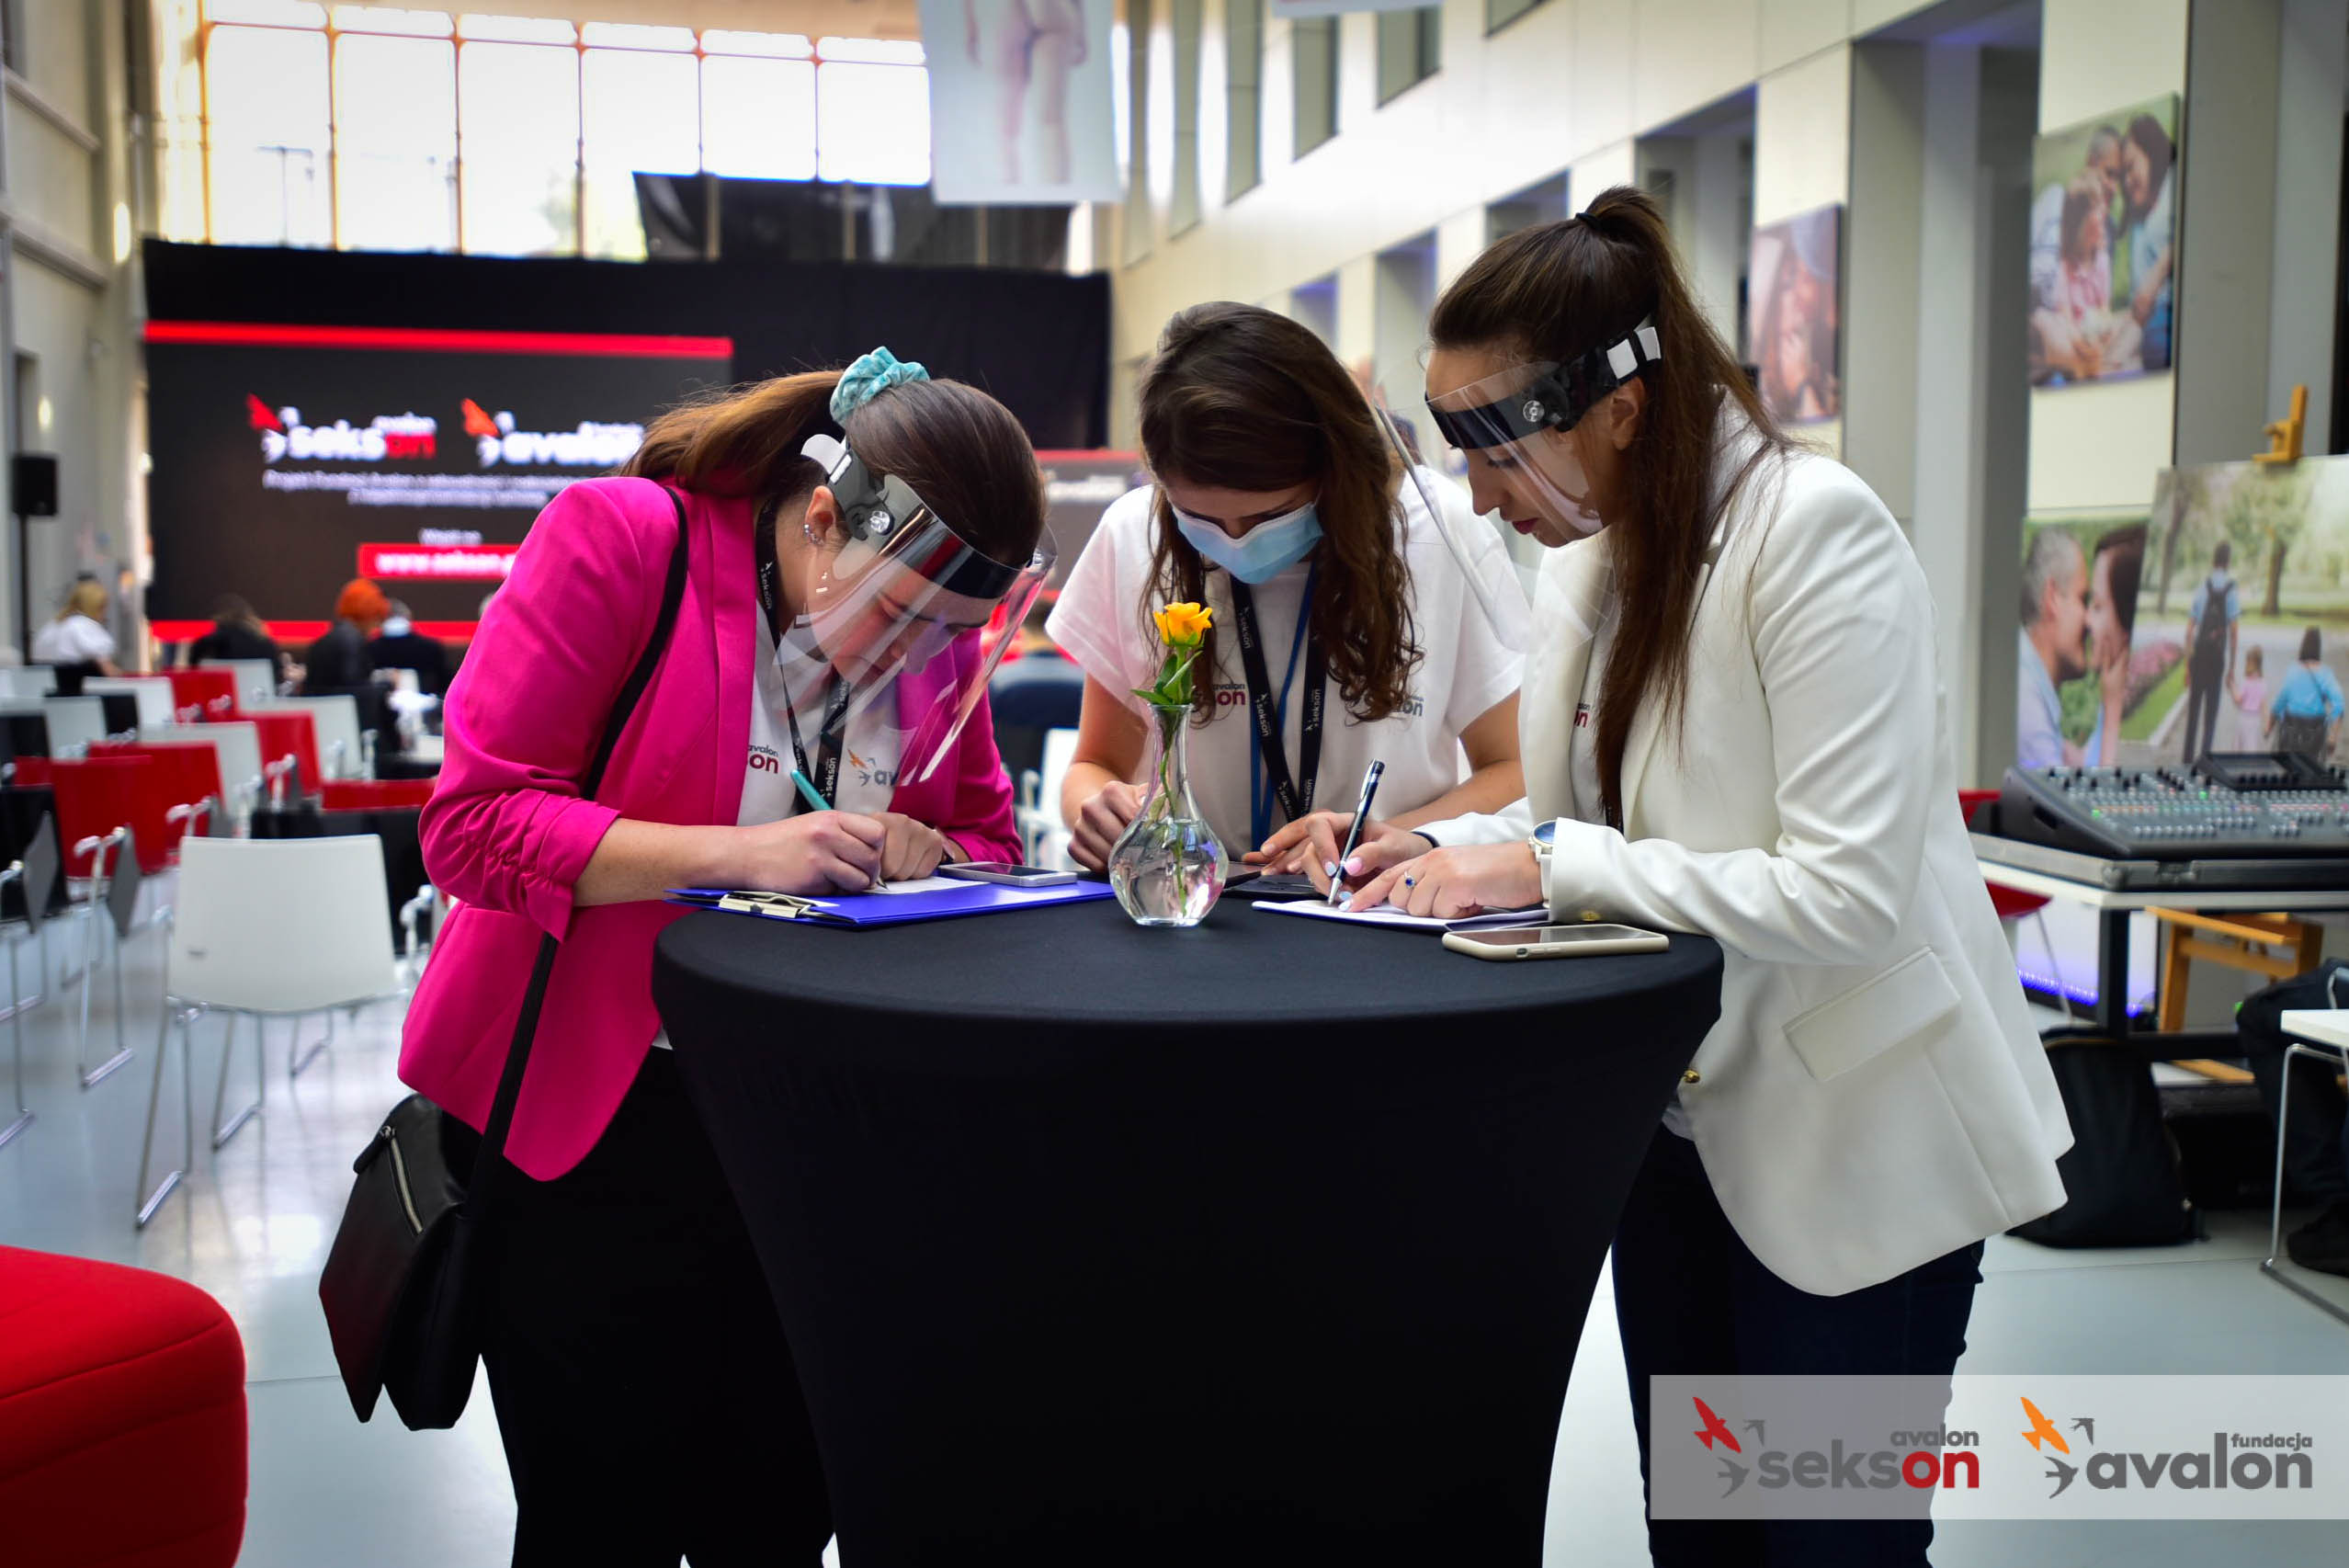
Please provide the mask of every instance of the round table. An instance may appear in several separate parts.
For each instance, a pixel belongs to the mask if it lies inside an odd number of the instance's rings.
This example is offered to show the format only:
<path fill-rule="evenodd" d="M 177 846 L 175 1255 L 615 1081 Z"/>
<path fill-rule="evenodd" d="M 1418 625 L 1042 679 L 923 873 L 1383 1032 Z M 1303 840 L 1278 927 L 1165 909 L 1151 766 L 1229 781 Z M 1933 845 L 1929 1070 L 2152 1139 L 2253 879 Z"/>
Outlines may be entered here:
<path fill-rule="evenodd" d="M 1669 1095 L 1718 1012 L 1719 948 L 1693 937 L 1657 955 L 1490 964 L 1446 951 L 1432 936 L 1270 915 L 1229 900 L 1194 931 L 1140 930 L 1107 901 L 916 926 L 845 931 L 703 913 L 675 923 L 660 941 L 653 987 L 682 1070 L 755 1235 L 799 1369 L 823 1457 L 845 1560 L 864 1568 L 912 1563 L 1443 1562 L 1538 1564 L 1553 1447 L 1572 1358 L 1615 1221 Z"/>

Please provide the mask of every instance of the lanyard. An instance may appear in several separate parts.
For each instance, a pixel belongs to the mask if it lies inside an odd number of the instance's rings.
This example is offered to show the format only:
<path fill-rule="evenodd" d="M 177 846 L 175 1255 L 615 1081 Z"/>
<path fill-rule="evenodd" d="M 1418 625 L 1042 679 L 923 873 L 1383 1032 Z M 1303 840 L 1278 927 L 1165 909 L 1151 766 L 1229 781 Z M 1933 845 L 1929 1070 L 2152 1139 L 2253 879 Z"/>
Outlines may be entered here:
<path fill-rule="evenodd" d="M 1318 574 L 1318 562 L 1309 573 L 1287 671 L 1277 699 L 1272 692 L 1252 594 L 1247 585 L 1233 577 L 1231 584 L 1252 720 L 1252 824 L 1259 845 L 1270 835 L 1271 801 L 1265 800 L 1264 783 L 1288 822 L 1299 821 L 1311 812 L 1318 778 L 1326 686 L 1326 662 L 1320 642 L 1307 638 Z M 1299 769 L 1293 778 L 1285 748 L 1286 707 L 1299 649 L 1310 643 L 1306 655 L 1307 689 L 1300 722 Z"/>
<path fill-rule="evenodd" d="M 796 711 L 785 681 L 783 698 L 789 734 L 798 772 L 809 778 L 823 800 L 836 807 L 846 712 L 853 693 L 848 682 L 834 677 L 820 731 L 816 767 L 811 771 Z M 778 650 L 782 643 L 781 612 L 777 585 L 780 564 L 775 540 L 775 515 L 771 506 L 760 515 L 757 531 L 759 548 L 758 596 L 770 633 Z M 797 815 L 814 809 L 799 791 L 793 791 L 793 814 Z"/>

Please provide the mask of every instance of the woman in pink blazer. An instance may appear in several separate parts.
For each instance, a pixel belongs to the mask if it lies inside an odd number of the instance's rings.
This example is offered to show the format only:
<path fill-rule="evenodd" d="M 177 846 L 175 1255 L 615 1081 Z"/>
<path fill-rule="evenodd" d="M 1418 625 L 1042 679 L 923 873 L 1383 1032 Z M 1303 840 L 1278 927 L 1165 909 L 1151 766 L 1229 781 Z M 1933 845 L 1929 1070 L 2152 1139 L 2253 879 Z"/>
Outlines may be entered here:
<path fill-rule="evenodd" d="M 816 1563 L 831 1530 L 823 1484 L 790 1358 L 735 1202 L 684 1094 L 650 994 L 654 938 L 681 910 L 657 902 L 667 887 L 712 884 L 815 894 L 929 874 L 942 859 L 1018 859 L 1012 801 L 982 699 L 936 766 L 902 786 L 867 768 L 839 770 L 834 812 L 800 809 L 773 776 L 796 765 L 808 699 L 792 713 L 774 650 L 824 605 L 857 517 L 800 447 L 833 417 L 869 474 L 894 476 L 973 549 L 996 561 L 1027 562 L 1044 529 L 1039 477 L 1026 435 L 1006 409 L 973 388 L 930 381 L 880 352 L 850 370 L 782 378 L 663 416 L 623 476 L 570 486 L 538 518 L 448 696 L 446 766 L 422 825 L 432 881 L 460 902 L 409 1010 L 400 1075 L 451 1114 L 452 1160 L 464 1171 L 488 1112 L 541 936 L 562 938 L 505 1153 L 528 1177 L 505 1188 L 487 1368 L 518 1502 L 516 1563 Z M 673 492 L 683 503 L 690 563 L 675 628 L 592 801 L 578 792 L 608 711 L 655 627 L 679 523 Z M 966 690 L 982 665 L 976 634 L 961 633 L 928 660 L 896 649 L 895 711 L 929 714 L 940 692 Z"/>

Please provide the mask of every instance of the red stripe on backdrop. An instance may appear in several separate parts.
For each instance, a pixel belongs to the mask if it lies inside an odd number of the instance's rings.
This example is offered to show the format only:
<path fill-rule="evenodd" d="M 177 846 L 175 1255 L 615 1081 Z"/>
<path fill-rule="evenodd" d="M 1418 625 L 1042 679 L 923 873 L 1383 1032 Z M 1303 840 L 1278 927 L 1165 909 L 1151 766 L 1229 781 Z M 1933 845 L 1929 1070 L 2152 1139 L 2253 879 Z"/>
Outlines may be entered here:
<path fill-rule="evenodd" d="M 271 637 L 292 653 L 299 653 L 302 648 L 325 633 L 331 623 L 325 620 L 269 620 L 265 623 Z M 161 619 L 149 622 L 151 633 L 162 643 L 189 642 L 211 631 L 213 623 L 203 619 Z M 415 629 L 425 635 L 450 642 L 471 642 L 479 624 L 476 620 L 415 621 Z"/>
<path fill-rule="evenodd" d="M 564 356 L 724 359 L 732 357 L 734 346 L 731 337 L 647 335 L 527 332 L 523 331 L 346 327 L 275 324 L 149 321 L 143 337 L 150 344 L 190 344 Z"/>

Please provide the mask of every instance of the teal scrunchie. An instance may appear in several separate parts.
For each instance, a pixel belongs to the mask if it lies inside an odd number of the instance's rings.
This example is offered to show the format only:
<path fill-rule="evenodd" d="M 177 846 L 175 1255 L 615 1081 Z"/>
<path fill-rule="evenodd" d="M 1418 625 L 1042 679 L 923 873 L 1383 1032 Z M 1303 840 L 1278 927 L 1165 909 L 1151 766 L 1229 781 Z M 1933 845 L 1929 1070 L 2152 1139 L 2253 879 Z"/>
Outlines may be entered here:
<path fill-rule="evenodd" d="M 842 423 L 882 391 L 912 381 L 928 381 L 927 370 L 919 363 L 900 361 L 883 346 L 859 358 L 844 372 L 831 400 L 830 410 L 834 422 Z"/>

